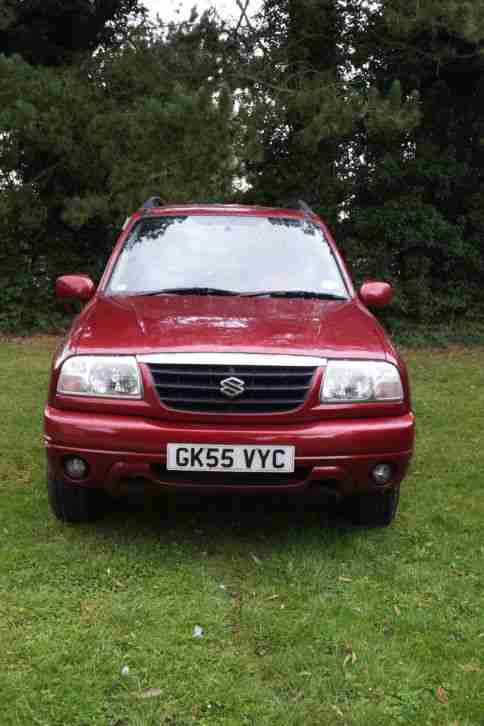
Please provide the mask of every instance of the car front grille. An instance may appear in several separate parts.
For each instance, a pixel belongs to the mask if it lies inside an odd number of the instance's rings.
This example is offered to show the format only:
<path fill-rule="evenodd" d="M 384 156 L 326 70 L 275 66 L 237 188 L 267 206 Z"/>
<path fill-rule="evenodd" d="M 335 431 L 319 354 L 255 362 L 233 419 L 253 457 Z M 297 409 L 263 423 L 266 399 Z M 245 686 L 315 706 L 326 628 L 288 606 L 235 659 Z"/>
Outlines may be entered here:
<path fill-rule="evenodd" d="M 150 468 L 160 481 L 169 484 L 189 484 L 193 486 L 231 486 L 235 487 L 239 486 L 248 487 L 252 485 L 256 487 L 263 486 L 293 486 L 304 483 L 308 478 L 311 472 L 311 467 L 299 467 L 292 473 L 268 473 L 264 472 L 252 473 L 217 472 L 171 471 L 167 470 L 165 464 L 152 464 Z"/>
<path fill-rule="evenodd" d="M 149 367 L 160 401 L 163 405 L 174 410 L 207 413 L 233 413 L 237 414 L 260 413 L 277 413 L 291 411 L 301 406 L 307 398 L 317 367 L 307 366 L 234 365 L 157 364 L 151 363 Z"/>

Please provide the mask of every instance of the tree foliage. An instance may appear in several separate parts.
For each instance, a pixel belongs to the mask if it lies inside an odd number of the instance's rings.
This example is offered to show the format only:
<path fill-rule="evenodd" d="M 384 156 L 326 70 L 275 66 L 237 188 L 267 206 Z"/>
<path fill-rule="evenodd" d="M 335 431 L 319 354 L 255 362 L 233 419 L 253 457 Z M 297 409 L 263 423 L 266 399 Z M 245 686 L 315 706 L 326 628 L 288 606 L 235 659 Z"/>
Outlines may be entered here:
<path fill-rule="evenodd" d="M 260 147 L 258 156 L 247 161 L 248 179 L 252 187 L 250 197 L 260 201 L 283 204 L 302 196 L 332 219 L 336 218 L 338 208 L 347 193 L 344 178 L 337 173 L 339 159 L 353 128 L 352 109 L 345 105 L 342 78 L 344 67 L 344 47 L 340 44 L 345 18 L 338 10 L 336 0 L 326 0 L 316 3 L 311 0 L 265 0 L 259 19 L 258 50 L 249 63 L 250 90 L 258 119 L 256 123 Z"/>
<path fill-rule="evenodd" d="M 379 256 L 373 255 L 367 271 L 373 274 L 382 259 L 386 261 L 383 270 L 399 289 L 399 310 L 413 319 L 442 319 L 482 313 L 483 296 L 480 291 L 484 260 L 482 250 L 484 186 L 484 119 L 482 115 L 484 100 L 484 3 L 448 0 L 411 2 L 385 0 L 375 11 L 368 11 L 365 21 L 353 34 L 357 77 L 380 94 L 391 94 L 397 83 L 402 100 L 418 99 L 418 123 L 402 129 L 386 139 L 381 133 L 360 135 L 355 146 L 355 157 L 361 160 L 356 171 L 351 217 L 348 232 L 358 249 L 370 248 L 377 241 Z"/>
<path fill-rule="evenodd" d="M 18 54 L 33 65 L 59 66 L 73 61 L 80 52 L 93 51 L 100 46 L 111 46 L 124 36 L 127 16 L 143 15 L 139 0 L 0 0 L 0 51 L 6 55 Z"/>
<path fill-rule="evenodd" d="M 149 22 L 138 0 L 71 0 L 62 3 L 55 0 L 0 0 L 0 328 L 26 328 L 53 324 L 52 283 L 56 274 L 76 269 L 98 273 L 124 217 L 154 192 L 167 201 L 211 200 L 226 201 L 242 198 L 260 203 L 285 205 L 301 196 L 331 223 L 358 280 L 368 277 L 388 278 L 399 291 L 392 315 L 408 322 L 469 318 L 484 313 L 482 236 L 484 231 L 484 0 L 384 0 L 368 3 L 357 0 L 265 0 L 257 16 L 250 15 L 247 0 L 238 0 L 239 18 L 224 21 L 213 11 L 172 24 Z"/>
<path fill-rule="evenodd" d="M 138 208 L 144 199 L 158 192 L 165 200 L 221 200 L 231 196 L 234 176 L 237 172 L 236 142 L 240 135 L 230 93 L 204 57 L 204 37 L 210 30 L 210 15 L 157 33 L 145 26 L 132 28 L 126 44 L 85 56 L 83 62 L 54 68 L 40 65 L 33 67 L 20 56 L 0 57 L 0 166 L 2 177 L 0 200 L 0 264 L 3 274 L 2 309 L 0 313 L 0 326 L 33 326 L 48 306 L 55 272 L 72 268 L 99 273 L 116 233 L 127 214 Z M 175 62 L 182 56 L 184 67 Z M 49 318 L 40 321 L 49 326 Z"/>

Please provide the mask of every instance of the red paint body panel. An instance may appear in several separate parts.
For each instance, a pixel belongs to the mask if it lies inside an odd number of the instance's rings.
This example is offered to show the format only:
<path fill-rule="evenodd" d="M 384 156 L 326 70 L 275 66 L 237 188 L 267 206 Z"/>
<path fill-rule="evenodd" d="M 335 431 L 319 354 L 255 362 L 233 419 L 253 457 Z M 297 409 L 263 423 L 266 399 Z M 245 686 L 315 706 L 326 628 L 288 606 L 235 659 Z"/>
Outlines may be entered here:
<path fill-rule="evenodd" d="M 343 494 L 375 487 L 370 472 L 374 465 L 383 461 L 393 465 L 394 475 L 390 485 L 398 484 L 404 476 L 413 451 L 415 422 L 411 411 L 409 383 L 405 366 L 375 318 L 356 295 L 350 277 L 327 228 L 315 215 L 312 220 L 323 228 L 346 284 L 351 299 L 344 301 L 292 298 L 163 295 L 150 297 L 104 294 L 105 287 L 126 236 L 142 215 L 219 214 L 304 218 L 301 211 L 229 205 L 219 206 L 190 205 L 147 210 L 133 215 L 119 238 L 96 293 L 76 319 L 54 358 L 49 396 L 45 411 L 45 440 L 49 466 L 56 476 L 73 485 L 62 468 L 63 457 L 74 452 L 85 457 L 90 472 L 81 485 L 116 489 L 124 479 L 142 477 L 156 486 L 197 487 L 193 481 L 167 481 L 151 467 L 164 464 L 167 443 L 187 442 L 203 444 L 294 445 L 296 450 L 296 471 L 301 471 L 301 479 L 280 487 L 304 490 L 317 481 L 337 481 Z M 404 390 L 403 402 L 321 405 L 318 394 L 325 371 L 324 365 L 318 367 L 306 402 L 293 412 L 266 414 L 216 414 L 173 411 L 160 404 L 148 366 L 140 364 L 144 393 L 142 401 L 59 395 L 55 392 L 62 363 L 71 355 L 137 355 L 164 352 L 253 353 L 316 356 L 323 359 L 340 358 L 391 362 L 399 368 Z M 371 282 L 364 296 L 367 302 L 389 298 L 391 287 Z M 265 485 L 252 476 L 237 488 L 264 489 Z M 224 484 L 216 483 L 202 489 L 222 489 Z M 75 281 L 83 276 L 69 276 Z"/>
<path fill-rule="evenodd" d="M 105 485 L 112 484 L 110 469 L 118 463 L 130 464 L 129 477 L 146 475 L 145 467 L 151 463 L 163 463 L 166 459 L 166 444 L 190 442 L 195 444 L 252 445 L 296 445 L 296 467 L 340 467 L 342 474 L 336 477 L 345 481 L 348 491 L 368 489 L 373 486 L 369 474 L 370 469 L 381 460 L 394 464 L 399 480 L 403 477 L 412 453 L 414 440 L 414 418 L 412 414 L 394 417 L 343 421 L 322 421 L 290 426 L 229 426 L 223 423 L 202 426 L 194 424 L 179 425 L 135 417 L 85 414 L 61 411 L 47 406 L 45 412 L 45 433 L 48 454 L 52 468 L 63 477 L 62 458 L 70 453 L 80 453 L 89 464 L 91 475 L 85 483 L 95 485 L 100 481 Z M 247 475 L 248 483 L 240 488 L 254 488 L 249 479 L 256 481 L 257 475 Z"/>
<path fill-rule="evenodd" d="M 56 281 L 56 297 L 59 299 L 78 299 L 82 301 L 88 301 L 93 295 L 95 290 L 95 286 L 92 280 L 87 275 L 81 274 L 73 274 L 59 277 Z"/>
<path fill-rule="evenodd" d="M 73 331 L 78 353 L 111 353 L 114 346 L 119 353 L 180 352 L 243 352 L 315 355 L 329 357 L 368 358 L 385 361 L 387 351 L 382 345 L 382 338 L 377 322 L 357 300 L 337 301 L 273 298 L 240 298 L 236 297 L 165 295 L 153 297 L 119 296 L 113 297 L 99 295 L 85 309 Z"/>
<path fill-rule="evenodd" d="M 381 308 L 387 306 L 393 300 L 393 288 L 388 283 L 376 282 L 369 282 L 364 283 L 360 289 L 360 297 L 364 304 L 373 307 Z"/>
<path fill-rule="evenodd" d="M 414 419 L 412 413 L 403 416 L 345 421 L 332 420 L 313 422 L 290 426 L 279 426 L 268 423 L 264 425 L 227 425 L 222 421 L 216 424 L 206 425 L 172 423 L 121 415 L 88 414 L 63 411 L 47 406 L 45 410 L 45 435 L 58 445 L 90 449 L 155 453 L 161 458 L 165 457 L 166 442 L 178 443 L 188 441 L 199 444 L 240 444 L 261 445 L 265 444 L 284 445 L 296 445 L 296 460 L 307 457 L 317 459 L 328 456 L 372 453 L 387 453 L 407 451 L 413 447 Z"/>

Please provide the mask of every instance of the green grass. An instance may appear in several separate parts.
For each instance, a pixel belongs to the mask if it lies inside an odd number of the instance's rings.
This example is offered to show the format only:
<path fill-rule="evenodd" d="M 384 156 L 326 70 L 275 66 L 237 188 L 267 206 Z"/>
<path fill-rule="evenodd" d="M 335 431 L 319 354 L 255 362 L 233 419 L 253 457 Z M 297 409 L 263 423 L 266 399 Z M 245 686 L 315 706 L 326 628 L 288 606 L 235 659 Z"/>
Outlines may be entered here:
<path fill-rule="evenodd" d="M 387 530 L 345 529 L 326 519 L 313 504 L 295 506 L 282 500 L 164 497 L 137 510 L 125 507 L 98 524 L 71 528 L 54 520 L 47 507 L 41 439 L 41 410 L 47 383 L 50 354 L 48 343 L 0 343 L 0 499 L 0 722 L 2 726 L 103 726 L 274 725 L 278 726 L 424 724 L 471 726 L 484 724 L 484 490 L 482 439 L 484 412 L 483 350 L 408 353 L 418 422 L 417 458 L 402 490 L 401 508 L 395 524 Z M 193 638 L 194 625 L 203 627 L 203 638 Z"/>
<path fill-rule="evenodd" d="M 445 349 L 451 346 L 461 346 L 482 348 L 484 344 L 484 326 L 481 320 L 461 320 L 427 323 L 414 323 L 391 317 L 386 322 L 387 330 L 391 331 L 392 338 L 397 341 L 400 346 L 409 347 L 413 349 L 427 349 L 431 347 L 435 349 Z"/>

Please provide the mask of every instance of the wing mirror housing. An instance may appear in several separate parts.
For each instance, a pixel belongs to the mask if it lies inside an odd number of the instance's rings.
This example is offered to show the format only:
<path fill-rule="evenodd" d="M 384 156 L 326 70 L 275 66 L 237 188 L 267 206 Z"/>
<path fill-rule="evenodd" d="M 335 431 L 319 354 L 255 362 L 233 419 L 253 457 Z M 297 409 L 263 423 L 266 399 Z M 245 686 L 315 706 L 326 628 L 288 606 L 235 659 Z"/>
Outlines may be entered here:
<path fill-rule="evenodd" d="M 360 289 L 359 294 L 360 298 L 366 306 L 380 308 L 387 306 L 393 300 L 394 290 L 390 284 L 383 282 L 370 281 L 363 284 Z"/>
<path fill-rule="evenodd" d="M 94 295 L 95 289 L 95 285 L 89 276 L 82 274 L 72 274 L 59 277 L 56 281 L 56 297 L 61 300 L 76 299 L 83 301 L 87 301 Z"/>

